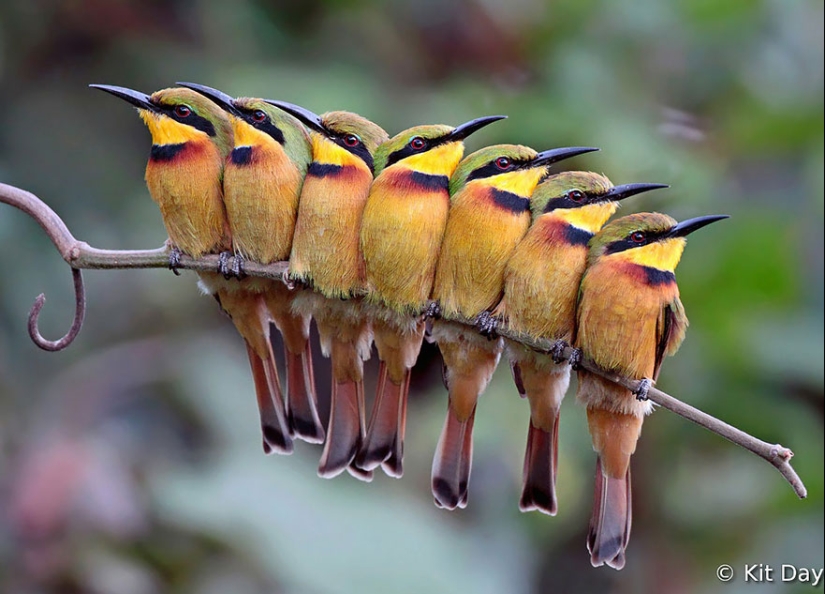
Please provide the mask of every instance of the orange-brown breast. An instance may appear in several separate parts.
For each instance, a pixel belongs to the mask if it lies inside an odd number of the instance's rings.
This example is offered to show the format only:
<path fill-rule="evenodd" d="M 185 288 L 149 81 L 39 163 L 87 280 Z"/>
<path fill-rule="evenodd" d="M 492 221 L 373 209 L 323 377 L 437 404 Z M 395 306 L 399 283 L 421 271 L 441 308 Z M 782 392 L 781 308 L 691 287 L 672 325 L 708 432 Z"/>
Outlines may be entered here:
<path fill-rule="evenodd" d="M 224 175 L 224 198 L 235 250 L 247 258 L 264 264 L 288 259 L 292 245 L 302 180 L 299 170 L 279 146 L 257 145 L 235 148 L 228 158 Z"/>
<path fill-rule="evenodd" d="M 653 377 L 658 339 L 657 326 L 663 308 L 678 296 L 678 288 L 675 282 L 649 284 L 644 267 L 630 262 L 624 262 L 607 257 L 600 260 L 588 270 L 582 282 L 582 296 L 578 311 L 577 345 L 599 366 L 633 378 Z"/>
<path fill-rule="evenodd" d="M 575 326 L 576 304 L 579 287 L 586 263 L 587 249 L 586 243 L 571 240 L 570 226 L 565 222 L 545 216 L 537 219 L 524 238 L 518 245 L 507 265 L 505 276 L 505 287 L 504 308 L 508 316 L 509 327 L 518 332 L 546 339 L 572 341 Z"/>
<path fill-rule="evenodd" d="M 217 147 L 212 142 L 192 140 L 181 145 L 167 145 L 159 150 L 155 147 L 147 165 L 145 179 L 151 195 L 158 205 L 170 239 L 182 251 L 196 258 L 206 254 L 230 249 L 231 243 L 220 181 L 224 160 Z M 180 147 L 174 150 L 170 146 Z"/>
<path fill-rule="evenodd" d="M 371 298 L 397 311 L 414 314 L 425 307 L 431 291 L 438 257 L 447 221 L 449 206 L 448 180 L 446 176 L 426 175 L 399 166 L 387 171 L 373 183 L 370 199 L 365 210 L 361 230 L 361 244 L 365 261 L 367 284 L 372 294 Z"/>
<path fill-rule="evenodd" d="M 363 288 L 364 284 L 363 260 L 359 249 L 359 232 L 363 211 L 372 178 L 371 172 L 364 166 L 353 165 L 335 166 L 312 163 L 303 185 L 290 260 L 290 272 L 297 277 L 311 281 L 316 289 L 328 297 L 345 297 Z"/>
<path fill-rule="evenodd" d="M 504 273 L 507 262 L 513 251 L 528 229 L 530 223 L 529 202 L 525 198 L 516 208 L 504 207 L 494 199 L 493 190 L 487 187 L 465 186 L 453 199 L 437 269 L 432 298 L 439 300 L 445 315 L 461 314 L 467 317 L 473 317 L 492 307 L 500 300 L 504 282 Z"/>

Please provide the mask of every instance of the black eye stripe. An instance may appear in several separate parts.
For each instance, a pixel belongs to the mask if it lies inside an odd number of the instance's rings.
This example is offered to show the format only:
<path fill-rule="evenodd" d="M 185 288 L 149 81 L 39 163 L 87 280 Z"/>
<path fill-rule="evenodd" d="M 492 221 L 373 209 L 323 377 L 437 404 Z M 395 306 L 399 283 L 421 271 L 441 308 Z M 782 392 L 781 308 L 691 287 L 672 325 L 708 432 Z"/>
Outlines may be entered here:
<path fill-rule="evenodd" d="M 284 135 L 281 129 L 273 123 L 270 117 L 264 112 L 258 109 L 238 108 L 243 116 L 244 121 L 272 137 L 275 141 L 283 145 L 285 141 Z M 265 114 L 265 119 L 261 121 L 256 121 L 253 116 L 259 111 Z"/>
<path fill-rule="evenodd" d="M 174 120 L 186 125 L 190 126 L 203 132 L 212 137 L 216 136 L 216 131 L 214 125 L 207 119 L 199 115 L 187 105 L 190 110 L 190 114 L 183 118 L 177 115 L 176 109 L 180 104 L 176 105 L 156 104 L 159 109 L 167 116 Z"/>
<path fill-rule="evenodd" d="M 632 235 L 641 231 L 636 230 L 632 232 L 621 239 L 610 243 L 606 247 L 605 254 L 612 254 L 630 249 L 642 247 L 656 242 L 666 235 L 667 231 L 646 231 L 642 232 L 645 236 L 643 241 L 639 242 L 633 240 Z"/>
<path fill-rule="evenodd" d="M 499 174 L 512 172 L 524 168 L 529 167 L 532 161 L 520 161 L 507 157 L 513 166 L 506 170 L 500 169 L 495 163 L 503 156 L 499 156 L 480 167 L 472 171 L 467 178 L 467 182 L 477 179 L 481 179 L 494 176 Z"/>
<path fill-rule="evenodd" d="M 434 138 L 425 138 L 421 137 L 425 144 L 423 148 L 414 149 L 411 145 L 412 138 L 404 146 L 404 147 L 391 153 L 388 157 L 385 167 L 388 167 L 407 157 L 429 151 L 445 143 L 450 141 L 449 132 L 442 136 Z"/>
<path fill-rule="evenodd" d="M 363 143 L 364 142 L 359 142 L 357 146 L 352 147 L 347 145 L 344 141 L 343 136 L 330 136 L 329 138 L 345 150 L 358 157 L 366 164 L 370 171 L 374 173 L 374 164 L 373 157 Z"/>
<path fill-rule="evenodd" d="M 580 208 L 591 203 L 598 202 L 599 196 L 583 191 L 584 199 L 579 201 L 574 201 L 568 197 L 569 192 L 562 196 L 554 198 L 548 201 L 544 208 L 543 212 L 547 213 L 557 209 L 571 209 Z"/>

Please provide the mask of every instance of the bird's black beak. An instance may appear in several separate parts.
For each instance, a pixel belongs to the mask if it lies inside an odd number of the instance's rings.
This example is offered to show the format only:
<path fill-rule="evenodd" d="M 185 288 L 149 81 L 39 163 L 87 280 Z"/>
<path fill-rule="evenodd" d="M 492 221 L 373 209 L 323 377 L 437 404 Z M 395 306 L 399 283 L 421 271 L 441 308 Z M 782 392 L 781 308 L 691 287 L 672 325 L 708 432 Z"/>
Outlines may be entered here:
<path fill-rule="evenodd" d="M 195 83 L 185 82 L 175 82 L 176 85 L 193 90 L 214 102 L 225 111 L 236 117 L 242 117 L 242 113 L 234 106 L 234 98 L 221 91 L 211 87 Z"/>
<path fill-rule="evenodd" d="M 644 183 L 634 183 L 615 186 L 606 193 L 600 197 L 600 201 L 620 201 L 638 194 L 658 189 L 669 188 L 668 184 Z"/>
<path fill-rule="evenodd" d="M 445 136 L 445 141 L 450 142 L 463 140 L 472 134 L 492 123 L 507 118 L 507 116 L 501 115 L 495 116 L 487 116 L 474 119 L 462 124 L 455 128 Z"/>
<path fill-rule="evenodd" d="M 693 232 L 714 222 L 729 218 L 729 215 L 710 215 L 693 218 L 680 222 L 672 228 L 670 230 L 666 235 L 666 237 L 685 237 Z"/>
<path fill-rule="evenodd" d="M 320 116 L 313 112 L 297 105 L 282 101 L 265 99 L 265 102 L 275 106 L 284 111 L 292 115 L 311 129 L 324 135 L 329 137 L 329 132 L 322 123 Z"/>
<path fill-rule="evenodd" d="M 527 165 L 531 168 L 542 166 L 548 166 L 554 163 L 580 155 L 597 151 L 601 149 L 590 147 L 568 147 L 564 148 L 560 148 L 544 151 L 538 154 L 536 158 Z"/>
<path fill-rule="evenodd" d="M 95 84 L 90 84 L 89 86 L 109 93 L 124 100 L 140 109 L 145 109 L 156 113 L 159 109 L 150 101 L 150 96 L 144 93 L 123 87 L 109 85 Z"/>

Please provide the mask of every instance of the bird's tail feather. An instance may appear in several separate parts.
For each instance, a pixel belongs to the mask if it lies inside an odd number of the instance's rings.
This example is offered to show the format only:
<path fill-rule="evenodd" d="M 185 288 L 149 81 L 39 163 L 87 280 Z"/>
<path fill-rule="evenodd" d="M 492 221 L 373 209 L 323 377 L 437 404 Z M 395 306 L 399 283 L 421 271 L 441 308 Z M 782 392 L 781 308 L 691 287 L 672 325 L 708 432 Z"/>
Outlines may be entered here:
<path fill-rule="evenodd" d="M 549 431 L 536 427 L 531 421 L 529 429 L 527 444 L 524 461 L 522 494 L 519 505 L 521 511 L 528 511 L 537 510 L 550 515 L 557 515 L 557 502 L 555 485 L 556 481 L 558 454 L 558 429 L 559 417 L 556 413 L 555 419 Z"/>
<path fill-rule="evenodd" d="M 286 418 L 279 380 L 273 357 L 263 360 L 247 342 L 247 349 L 254 382 L 263 437 L 263 446 L 266 453 L 276 452 L 289 455 L 293 450 L 293 441 Z"/>
<path fill-rule="evenodd" d="M 379 373 L 378 386 L 366 437 L 356 460 L 358 466 L 366 470 L 372 470 L 381 465 L 389 475 L 399 478 L 403 473 L 402 461 L 403 455 L 403 444 L 406 420 L 406 406 L 412 370 L 408 368 L 400 385 L 388 377 L 387 362 L 381 361 L 379 365 Z"/>
<path fill-rule="evenodd" d="M 629 540 L 632 516 L 631 503 L 631 481 L 629 465 L 625 477 L 617 478 L 607 476 L 603 471 L 601 459 L 597 458 L 594 502 L 587 543 L 592 565 L 596 567 L 606 564 L 611 567 L 618 570 L 625 566 L 625 551 Z"/>
<path fill-rule="evenodd" d="M 285 345 L 286 365 L 287 409 L 287 416 L 289 424 L 296 437 L 300 438 L 309 443 L 324 443 L 325 432 L 318 415 L 311 346 L 309 340 L 306 340 L 303 351 L 293 352 Z"/>
<path fill-rule="evenodd" d="M 348 469 L 352 475 L 363 480 L 371 480 L 371 473 L 355 468 L 350 468 L 362 440 L 364 400 L 364 390 L 363 381 L 348 380 L 339 382 L 333 380 L 330 414 L 325 443 L 318 470 L 319 477 L 331 478 Z"/>
<path fill-rule="evenodd" d="M 432 472 L 432 490 L 436 505 L 441 508 L 452 509 L 466 506 L 473 450 L 472 435 L 475 413 L 475 408 L 466 420 L 460 421 L 452 406 L 449 406 L 447 416 L 439 439 L 434 458 Z"/>

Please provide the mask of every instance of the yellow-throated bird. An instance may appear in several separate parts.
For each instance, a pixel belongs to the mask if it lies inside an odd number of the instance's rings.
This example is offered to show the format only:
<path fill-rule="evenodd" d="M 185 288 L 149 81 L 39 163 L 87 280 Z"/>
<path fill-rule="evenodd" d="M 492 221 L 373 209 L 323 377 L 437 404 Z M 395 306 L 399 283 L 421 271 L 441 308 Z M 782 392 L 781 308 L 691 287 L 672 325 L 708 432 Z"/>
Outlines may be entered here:
<path fill-rule="evenodd" d="M 323 353 L 331 358 L 332 368 L 331 408 L 326 440 L 318 471 L 321 477 L 334 477 L 345 469 L 358 478 L 368 481 L 372 475 L 355 467 L 352 463 L 365 432 L 363 361 L 369 358 L 372 339 L 370 327 L 360 299 L 355 297 L 365 289 L 364 266 L 359 246 L 359 231 L 364 207 L 373 178 L 374 152 L 389 137 L 379 126 L 353 113 L 338 111 L 318 115 L 294 104 L 272 101 L 277 106 L 301 120 L 310 130 L 313 154 L 301 195 L 293 245 L 289 263 L 291 277 L 311 286 L 317 292 L 303 291 L 293 304 L 297 312 L 310 312 L 317 322 Z"/>
<path fill-rule="evenodd" d="M 661 184 L 631 184 L 615 186 L 604 176 L 593 172 L 571 171 L 550 176 L 539 184 L 531 197 L 532 225 L 508 261 L 504 277 L 504 297 L 494 313 L 505 318 L 509 330 L 532 337 L 558 341 L 559 348 L 572 342 L 575 326 L 577 296 L 587 257 L 587 244 L 618 208 L 619 201 L 634 195 L 666 186 Z M 520 503 L 521 511 L 538 510 L 555 516 L 557 506 L 555 490 L 559 409 L 569 384 L 570 366 L 565 362 L 555 363 L 551 356 L 537 352 L 513 341 L 505 341 L 519 393 L 528 399 L 531 413 L 523 472 L 523 487 Z"/>
<path fill-rule="evenodd" d="M 247 259 L 264 264 L 287 260 L 291 251 L 299 198 L 306 173 L 312 158 L 309 136 L 305 128 L 297 119 L 259 98 L 233 98 L 216 89 L 198 84 L 176 83 L 199 92 L 220 106 L 232 116 L 234 132 L 234 147 L 227 159 L 223 180 L 224 198 L 236 259 Z M 285 401 L 287 420 L 294 435 L 312 443 L 323 443 L 324 430 L 318 416 L 310 341 L 310 315 L 292 313 L 291 305 L 296 292 L 290 291 L 284 283 L 257 278 L 245 278 L 218 292 L 222 303 L 228 303 L 238 310 L 237 301 L 263 301 L 276 326 L 283 336 L 286 359 L 286 396 Z M 269 323 L 265 323 L 261 330 L 263 340 L 268 340 Z"/>
<path fill-rule="evenodd" d="M 688 322 L 680 300 L 674 272 L 683 252 L 688 234 L 704 226 L 728 217 L 724 215 L 703 216 L 678 223 L 669 216 L 656 213 L 639 213 L 618 219 L 606 225 L 589 243 L 588 266 L 582 281 L 577 312 L 576 346 L 599 367 L 630 378 L 656 380 L 664 357 L 675 353 L 684 338 Z M 593 566 L 606 564 L 618 570 L 624 566 L 631 525 L 630 458 L 635 449 L 645 414 L 651 413 L 651 403 L 623 388 L 585 370 L 580 370 L 577 397 L 587 408 L 588 423 L 597 460 L 594 503 L 587 544 Z"/>
<path fill-rule="evenodd" d="M 158 204 L 173 247 L 170 264 L 173 268 L 179 250 L 196 258 L 208 253 L 226 253 L 232 249 L 232 238 L 223 198 L 222 181 L 225 162 L 234 145 L 231 118 L 217 104 L 191 89 L 183 88 L 164 89 L 149 95 L 127 88 L 105 85 L 90 85 L 125 100 L 135 106 L 151 133 L 153 143 L 146 171 L 146 180 L 151 196 Z M 264 304 L 234 299 L 223 299 L 218 289 L 231 287 L 233 281 L 227 281 L 215 273 L 200 273 L 202 287 L 216 296 L 246 342 L 259 408 L 265 451 L 292 452 L 293 445 L 284 410 L 279 381 L 267 333 L 265 339 L 260 328 L 269 326 L 268 316 Z"/>
<path fill-rule="evenodd" d="M 380 361 L 378 387 L 366 437 L 356 460 L 357 466 L 371 471 L 380 464 L 389 475 L 399 478 L 403 472 L 403 445 L 406 415 L 406 405 L 412 369 L 420 351 L 424 334 L 424 322 L 421 315 L 428 302 L 449 208 L 449 179 L 463 156 L 463 140 L 472 133 L 506 116 L 491 116 L 472 120 L 455 128 L 442 125 L 417 126 L 401 132 L 379 147 L 375 155 L 375 178 L 364 211 L 360 235 L 365 264 L 369 306 L 374 338 Z"/>
<path fill-rule="evenodd" d="M 538 153 L 530 148 L 517 145 L 496 145 L 479 150 L 462 160 L 450 180 L 451 205 L 441 251 L 437 265 L 432 297 L 439 302 L 443 315 L 473 318 L 495 306 L 501 299 L 506 262 L 530 225 L 530 196 L 551 163 L 596 150 L 582 147 L 557 149 Z M 477 400 L 488 384 L 501 355 L 503 344 L 500 339 L 490 341 L 464 326 L 438 320 L 433 327 L 433 337 L 438 343 L 444 362 L 444 378 L 449 391 L 448 412 L 435 454 L 432 471 L 432 490 L 437 505 L 450 509 L 465 505 L 472 457 L 472 431 Z"/>

